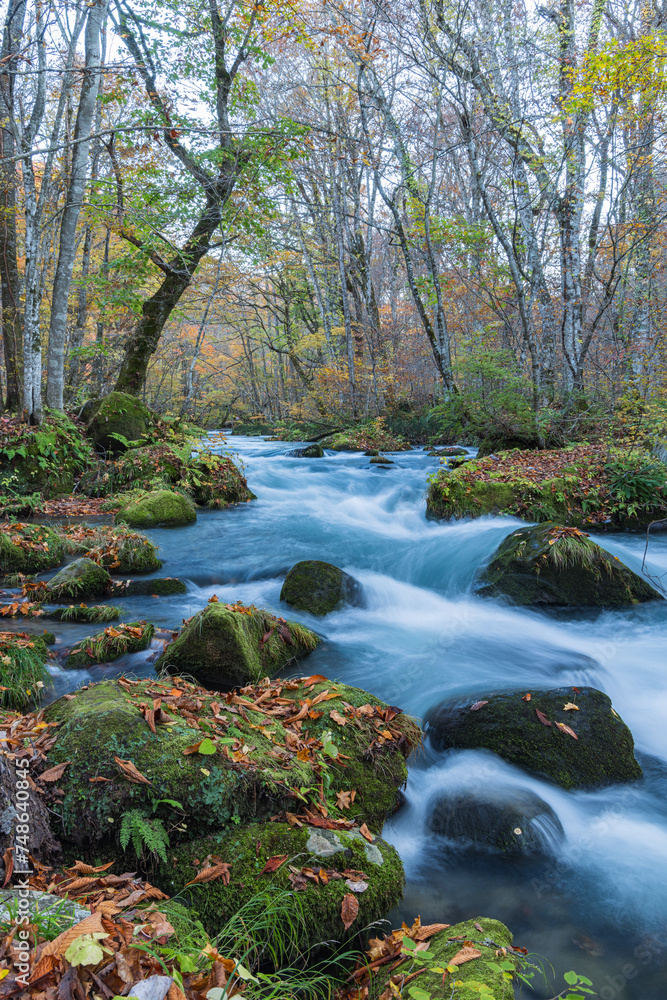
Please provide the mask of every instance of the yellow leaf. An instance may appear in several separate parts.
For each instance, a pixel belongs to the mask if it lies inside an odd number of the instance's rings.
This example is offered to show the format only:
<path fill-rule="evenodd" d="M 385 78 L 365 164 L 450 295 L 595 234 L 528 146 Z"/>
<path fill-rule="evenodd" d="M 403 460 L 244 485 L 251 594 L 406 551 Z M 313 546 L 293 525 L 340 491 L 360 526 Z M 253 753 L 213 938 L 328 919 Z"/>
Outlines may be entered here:
<path fill-rule="evenodd" d="M 564 711 L 579 710 L 579 706 L 574 703 L 570 702 L 569 702 L 564 705 Z"/>

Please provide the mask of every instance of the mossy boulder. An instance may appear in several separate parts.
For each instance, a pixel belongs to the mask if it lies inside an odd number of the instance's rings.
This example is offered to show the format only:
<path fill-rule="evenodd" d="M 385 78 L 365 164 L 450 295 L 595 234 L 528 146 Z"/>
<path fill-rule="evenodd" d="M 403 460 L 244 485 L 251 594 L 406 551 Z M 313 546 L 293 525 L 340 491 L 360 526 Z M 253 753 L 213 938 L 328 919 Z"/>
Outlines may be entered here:
<path fill-rule="evenodd" d="M 309 678 L 260 684 L 225 700 L 180 678 L 176 680 L 106 681 L 79 691 L 71 698 L 61 698 L 45 710 L 46 722 L 57 722 L 55 745 L 49 750 L 47 765 L 70 762 L 58 784 L 65 794 L 60 809 L 59 835 L 64 841 L 89 849 L 117 844 L 121 816 L 134 807 L 150 815 L 157 799 L 181 802 L 182 812 L 162 801 L 156 813 L 174 827 L 172 845 L 240 824 L 304 810 L 317 814 L 321 786 L 329 816 L 379 829 L 395 805 L 398 789 L 407 777 L 405 759 L 421 739 L 417 723 L 359 689 L 334 682 Z M 127 779 L 118 761 L 130 761 L 149 784 Z M 350 721 L 340 728 L 329 715 L 331 711 Z M 94 784 L 95 794 L 91 794 L 91 779 L 101 777 L 111 780 Z"/>
<path fill-rule="evenodd" d="M 525 789 L 490 786 L 477 790 L 442 794 L 429 808 L 428 828 L 434 833 L 468 846 L 489 849 L 508 855 L 531 855 L 551 852 L 564 836 L 562 825 L 553 809 L 536 794 Z"/>
<path fill-rule="evenodd" d="M 316 442 L 305 447 L 294 449 L 286 453 L 285 457 L 302 458 L 317 458 L 324 457 L 324 451 L 321 445 Z"/>
<path fill-rule="evenodd" d="M 451 446 L 439 448 L 429 446 L 428 444 L 424 449 L 428 452 L 429 457 L 446 457 L 467 456 L 468 452 L 465 448 L 457 446 Z"/>
<path fill-rule="evenodd" d="M 64 544 L 70 552 L 81 553 L 107 569 L 122 574 L 152 572 L 160 568 L 162 563 L 157 554 L 159 548 L 144 535 L 124 525 L 101 525 L 70 524 L 62 526 L 58 529 L 64 540 Z"/>
<path fill-rule="evenodd" d="M 290 570 L 283 584 L 279 598 L 297 609 L 321 616 L 325 615 L 346 603 L 358 605 L 362 603 L 362 589 L 360 584 L 352 577 L 333 564 L 316 560 L 305 560 L 294 565 Z"/>
<path fill-rule="evenodd" d="M 370 464 L 374 464 L 383 466 L 387 466 L 395 464 L 392 460 L 389 459 L 384 456 L 375 456 L 370 458 Z"/>
<path fill-rule="evenodd" d="M 610 697 L 598 690 L 586 686 L 578 690 L 566 687 L 552 690 L 532 692 L 530 700 L 524 700 L 524 692 L 499 693 L 481 696 L 474 704 L 469 700 L 444 703 L 427 713 L 425 730 L 435 750 L 466 749 L 489 749 L 510 763 L 535 773 L 567 789 L 602 786 L 640 779 L 643 773 L 634 755 L 634 742 L 631 732 L 612 707 Z M 574 737 L 558 725 L 573 729 Z M 576 704 L 576 709 L 564 707 Z"/>
<path fill-rule="evenodd" d="M 539 605 L 620 607 L 663 598 L 652 586 L 576 528 L 564 528 L 549 522 L 518 529 L 505 538 L 488 563 L 477 575 L 477 592 L 483 596 L 508 598 L 520 605 Z"/>
<path fill-rule="evenodd" d="M 183 594 L 187 592 L 187 585 L 180 579 L 166 577 L 168 578 L 155 578 L 144 580 L 130 580 L 114 581 L 112 591 L 113 597 L 134 596 L 169 596 L 177 594 Z"/>
<path fill-rule="evenodd" d="M 290 661 L 303 657 L 316 648 L 321 640 L 313 632 L 298 623 L 284 621 L 266 611 L 238 604 L 231 605 L 216 601 L 210 603 L 190 620 L 157 660 L 156 670 L 165 669 L 170 673 L 191 675 L 201 683 L 221 687 L 230 687 L 255 682 L 268 675 L 273 675 Z"/>
<path fill-rule="evenodd" d="M 64 665 L 67 669 L 87 667 L 97 663 L 107 663 L 127 654 L 143 650 L 148 647 L 155 631 L 154 626 L 143 621 L 136 621 L 111 626 L 103 631 L 83 640 L 69 652 Z"/>
<path fill-rule="evenodd" d="M 394 847 L 376 836 L 368 843 L 358 830 L 326 830 L 304 825 L 300 829 L 278 822 L 253 824 L 224 830 L 219 834 L 190 842 L 170 851 L 168 864 L 160 866 L 155 882 L 166 892 L 190 900 L 210 935 L 217 935 L 228 920 L 253 898 L 265 897 L 268 906 L 272 897 L 285 892 L 294 892 L 292 908 L 296 931 L 291 957 L 326 944 L 330 947 L 348 941 L 375 921 L 383 919 L 400 901 L 405 880 L 401 861 Z M 186 888 L 209 855 L 215 855 L 231 864 L 229 885 L 221 879 L 196 887 Z M 360 910 L 350 929 L 346 930 L 341 917 L 342 902 L 345 894 L 355 894 Z M 286 858 L 275 872 L 263 872 L 268 861 L 279 857 Z M 300 875 L 303 868 L 319 873 L 323 868 L 327 881 Z"/>
<path fill-rule="evenodd" d="M 0 524 L 0 573 L 5 574 L 25 573 L 36 574 L 59 566 L 62 562 L 64 554 L 63 542 L 55 531 L 41 524 L 26 524 L 17 522 Z"/>
<path fill-rule="evenodd" d="M 186 488 L 197 505 L 213 508 L 223 508 L 231 504 L 245 502 L 257 498 L 248 488 L 246 479 L 230 458 L 204 451 L 188 461 L 183 470 L 180 485 Z"/>
<path fill-rule="evenodd" d="M 68 603 L 75 600 L 82 601 L 102 596 L 109 591 L 111 584 L 111 578 L 106 569 L 87 557 L 83 557 L 75 560 L 59 571 L 47 584 L 46 600 L 55 603 Z"/>
<path fill-rule="evenodd" d="M 112 392 L 88 408 L 85 414 L 89 417 L 88 434 L 96 450 L 113 455 L 126 451 L 130 442 L 135 442 L 145 437 L 154 421 L 152 413 L 137 397 L 119 392 Z"/>
<path fill-rule="evenodd" d="M 180 526 L 196 522 L 196 510 L 192 500 L 180 493 L 168 490 L 157 490 L 140 496 L 120 508 L 115 515 L 116 522 L 126 523 L 132 527 L 145 528 Z"/>
<path fill-rule="evenodd" d="M 417 983 L 429 993 L 431 1000 L 478 1000 L 482 997 L 488 997 L 494 1000 L 508 1000 L 513 994 L 512 984 L 504 979 L 503 972 L 490 968 L 489 962 L 497 966 L 502 961 L 508 960 L 518 966 L 518 961 L 511 951 L 513 936 L 506 926 L 497 920 L 481 917 L 477 917 L 453 925 L 435 935 L 429 942 L 428 954 L 433 958 L 433 965 L 445 968 L 466 944 L 470 944 L 480 953 L 480 957 L 466 962 L 444 977 L 427 973 L 419 977 Z M 377 978 L 385 982 L 387 975 L 383 969 Z M 508 949 L 508 954 L 498 957 L 499 949 Z M 376 996 L 382 991 L 378 987 Z M 488 989 L 480 990 L 481 985 Z"/>

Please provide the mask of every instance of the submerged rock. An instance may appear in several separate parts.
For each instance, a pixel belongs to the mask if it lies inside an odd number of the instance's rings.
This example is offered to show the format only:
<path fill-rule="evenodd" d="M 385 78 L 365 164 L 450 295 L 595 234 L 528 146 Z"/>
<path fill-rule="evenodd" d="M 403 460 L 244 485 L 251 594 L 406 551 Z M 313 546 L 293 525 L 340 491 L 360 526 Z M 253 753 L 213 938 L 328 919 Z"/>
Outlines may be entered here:
<path fill-rule="evenodd" d="M 405 759 L 419 742 L 421 732 L 414 721 L 362 691 L 336 682 L 307 678 L 262 684 L 226 699 L 179 678 L 177 682 L 152 679 L 132 682 L 124 679 L 94 684 L 52 704 L 45 711 L 46 722 L 58 722 L 55 745 L 49 750 L 47 766 L 69 762 L 58 784 L 65 796 L 58 808 L 58 835 L 65 841 L 94 851 L 98 843 L 116 851 L 121 819 L 129 809 L 141 809 L 148 817 L 154 812 L 173 829 L 172 845 L 237 827 L 239 823 L 266 820 L 284 811 L 318 813 L 322 768 L 329 778 L 322 790 L 329 817 L 368 824 L 372 830 L 380 830 L 407 775 Z M 350 723 L 340 727 L 330 716 L 331 711 Z M 110 779 L 96 784 L 92 795 L 90 778 Z M 126 768 L 129 760 L 141 777 Z M 165 799 L 181 803 L 178 811 Z M 382 730 L 391 731 L 391 741 L 382 735 Z"/>
<path fill-rule="evenodd" d="M 303 448 L 294 449 L 286 453 L 285 457 L 304 458 L 315 458 L 324 457 L 324 451 L 321 445 L 317 443 L 313 443 Z"/>
<path fill-rule="evenodd" d="M 196 521 L 196 508 L 191 499 L 178 492 L 164 489 L 144 494 L 124 505 L 115 515 L 116 521 L 126 523 L 133 527 L 145 528 L 181 526 Z"/>
<path fill-rule="evenodd" d="M 576 528 L 564 528 L 549 521 L 535 526 L 522 528 L 511 533 L 496 550 L 489 563 L 477 575 L 477 588 L 480 595 L 493 597 L 504 596 L 521 605 L 547 604 L 565 606 L 588 606 L 619 607 L 663 598 L 652 586 Z"/>
<path fill-rule="evenodd" d="M 57 567 L 63 560 L 64 550 L 62 540 L 55 531 L 45 525 L 21 523 L 3 523 L 0 527 L 0 574 L 12 574 L 21 573 L 36 574 Z"/>
<path fill-rule="evenodd" d="M 268 900 L 286 892 L 298 892 L 298 904 L 294 913 L 295 936 L 290 946 L 290 958 L 326 943 L 331 947 L 351 938 L 374 921 L 382 919 L 401 899 L 405 880 L 401 860 L 394 847 L 375 836 L 369 844 L 357 830 L 324 830 L 305 825 L 297 829 L 280 822 L 254 824 L 225 830 L 221 835 L 193 841 L 169 852 L 169 864 L 160 866 L 156 879 L 158 886 L 171 895 L 190 897 L 210 935 L 218 934 L 227 920 L 260 893 Z M 204 859 L 212 853 L 230 862 L 230 879 L 227 885 L 223 879 L 192 889 L 185 884 L 194 878 Z M 353 894 L 359 905 L 358 916 L 347 931 L 341 917 L 342 901 L 347 894 Z M 327 874 L 316 879 L 302 873 L 303 868 L 317 874 L 323 869 Z M 281 862 L 276 870 L 262 871 L 271 860 Z"/>
<path fill-rule="evenodd" d="M 87 667 L 93 664 L 110 662 L 124 655 L 146 649 L 149 645 L 155 631 L 154 626 L 143 621 L 117 624 L 85 639 L 70 651 L 64 665 L 67 669 Z"/>
<path fill-rule="evenodd" d="M 89 558 L 84 557 L 75 560 L 58 572 L 47 584 L 46 601 L 58 603 L 68 603 L 74 600 L 82 601 L 103 596 L 110 589 L 111 579 L 108 571 Z"/>
<path fill-rule="evenodd" d="M 566 688 L 533 692 L 529 701 L 524 700 L 524 692 L 491 694 L 474 702 L 470 700 L 445 703 L 428 712 L 425 729 L 435 749 L 489 749 L 510 763 L 535 773 L 567 789 L 602 786 L 642 778 L 642 770 L 634 756 L 634 742 L 631 732 L 612 707 L 610 698 L 600 691 L 587 687 L 577 690 Z M 574 735 L 558 726 L 568 726 Z M 576 709 L 564 707 L 576 704 Z"/>
<path fill-rule="evenodd" d="M 395 464 L 393 461 L 383 456 L 375 456 L 370 458 L 370 464 L 386 465 L 391 465 Z"/>
<path fill-rule="evenodd" d="M 146 435 L 154 419 L 152 413 L 137 397 L 121 392 L 113 392 L 102 399 L 89 402 L 82 413 L 88 421 L 88 434 L 97 450 L 113 454 L 124 452 L 132 442 L 137 442 Z"/>
<path fill-rule="evenodd" d="M 281 590 L 280 599 L 298 609 L 320 616 L 325 615 L 346 603 L 358 605 L 362 602 L 362 589 L 360 584 L 352 577 L 333 564 L 316 560 L 305 560 L 294 565 L 288 573 Z"/>
<path fill-rule="evenodd" d="M 527 790 L 489 787 L 482 790 L 441 796 L 432 807 L 428 822 L 431 831 L 450 839 L 490 848 L 505 854 L 532 854 L 551 851 L 564 835 L 562 825 L 553 809 L 537 795 Z"/>
<path fill-rule="evenodd" d="M 113 597 L 134 596 L 166 596 L 187 593 L 187 585 L 180 579 L 166 577 L 168 578 L 155 578 L 144 580 L 130 580 L 114 581 L 112 591 Z"/>
<path fill-rule="evenodd" d="M 308 655 L 320 642 L 320 638 L 304 626 L 278 618 L 269 612 L 240 604 L 230 605 L 215 600 L 190 619 L 173 642 L 169 644 L 156 662 L 156 670 L 164 669 L 173 674 L 190 674 L 201 683 L 218 687 L 230 687 L 255 682 L 268 675 L 273 675 L 288 662 Z"/>

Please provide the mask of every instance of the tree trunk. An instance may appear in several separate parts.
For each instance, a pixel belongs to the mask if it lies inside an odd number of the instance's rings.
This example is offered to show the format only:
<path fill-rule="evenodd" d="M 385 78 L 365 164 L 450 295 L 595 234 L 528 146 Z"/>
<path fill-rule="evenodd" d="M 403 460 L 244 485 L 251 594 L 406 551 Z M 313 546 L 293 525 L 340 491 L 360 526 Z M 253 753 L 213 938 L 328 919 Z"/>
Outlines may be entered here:
<path fill-rule="evenodd" d="M 108 0 L 98 0 L 89 10 L 85 34 L 85 67 L 76 119 L 70 176 L 66 200 L 62 215 L 58 258 L 53 287 L 48 349 L 46 402 L 48 407 L 63 410 L 64 349 L 68 310 L 68 301 L 76 249 L 76 230 L 85 190 L 91 130 L 95 114 L 101 75 L 100 33 L 106 14 Z"/>
<path fill-rule="evenodd" d="M 20 278 L 17 259 L 16 202 L 17 172 L 14 160 L 15 142 L 11 121 L 13 116 L 14 94 L 14 76 L 23 27 L 26 5 L 25 0 L 10 0 L 5 25 L 0 60 L 0 284 L 2 307 L 2 332 L 7 383 L 7 408 L 16 411 L 20 408 L 21 397 L 20 376 L 20 364 L 22 329 L 22 321 L 20 303 Z"/>

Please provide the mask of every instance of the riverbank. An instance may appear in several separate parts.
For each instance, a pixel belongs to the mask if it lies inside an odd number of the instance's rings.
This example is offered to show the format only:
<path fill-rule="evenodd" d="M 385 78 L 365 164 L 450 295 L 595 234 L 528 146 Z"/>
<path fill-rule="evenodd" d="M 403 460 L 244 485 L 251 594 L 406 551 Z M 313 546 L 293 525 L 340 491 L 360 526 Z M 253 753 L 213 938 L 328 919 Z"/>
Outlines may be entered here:
<path fill-rule="evenodd" d="M 445 523 L 424 520 L 423 492 L 427 476 L 438 469 L 438 460 L 419 450 L 392 454 L 392 467 L 376 466 L 363 454 L 326 452 L 323 459 L 285 458 L 289 444 L 232 439 L 241 454 L 256 501 L 219 510 L 200 509 L 194 524 L 146 530 L 165 565 L 143 579 L 179 577 L 187 591 L 156 599 L 149 594 L 112 598 L 106 603 L 122 609 L 122 621 L 149 620 L 161 630 L 149 650 L 77 672 L 54 666 L 48 700 L 85 684 L 121 675 L 154 676 L 151 657 L 160 652 L 165 636 L 216 596 L 220 601 L 257 606 L 321 632 L 326 640 L 309 656 L 307 669 L 368 691 L 422 719 L 435 704 L 460 696 L 474 702 L 511 686 L 526 690 L 587 685 L 606 691 L 634 735 L 645 778 L 638 784 L 567 793 L 478 750 L 436 752 L 429 744 L 411 763 L 403 808 L 384 825 L 383 836 L 401 855 L 407 879 L 403 902 L 389 917 L 394 928 L 420 914 L 424 923 L 457 922 L 479 914 L 496 917 L 512 930 L 518 943 L 554 962 L 557 982 L 572 967 L 598 984 L 633 963 L 639 972 L 617 995 L 624 1000 L 662 1000 L 659 955 L 646 969 L 632 953 L 665 918 L 661 860 L 667 822 L 665 815 L 662 642 L 667 626 L 664 609 L 655 605 L 592 613 L 514 608 L 472 596 L 472 578 L 518 521 L 495 518 Z M 462 849 L 430 829 L 433 802 L 443 793 L 490 787 L 534 792 L 554 810 L 564 829 L 564 841 L 548 856 L 506 861 L 487 851 Z M 365 606 L 346 606 L 321 620 L 284 606 L 279 597 L 287 569 L 305 557 L 323 559 L 340 566 L 364 586 Z M 603 545 L 638 572 L 645 544 L 638 536 L 608 533 Z M 56 655 L 97 629 L 77 622 L 47 623 L 57 634 Z M 647 569 L 658 577 L 667 567 L 667 546 L 657 537 L 648 552 Z"/>

